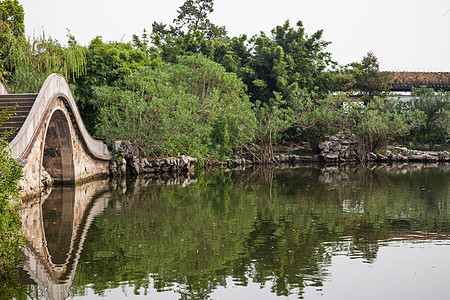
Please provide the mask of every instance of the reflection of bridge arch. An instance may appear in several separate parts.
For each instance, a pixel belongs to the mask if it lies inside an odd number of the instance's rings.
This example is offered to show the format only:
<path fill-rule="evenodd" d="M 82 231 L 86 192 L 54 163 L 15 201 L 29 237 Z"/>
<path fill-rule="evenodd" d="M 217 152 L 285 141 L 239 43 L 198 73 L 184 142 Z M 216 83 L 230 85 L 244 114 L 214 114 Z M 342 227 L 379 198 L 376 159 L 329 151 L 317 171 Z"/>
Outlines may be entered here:
<path fill-rule="evenodd" d="M 107 206 L 110 196 L 108 192 L 109 184 L 107 180 L 88 183 L 71 187 L 60 187 L 52 190 L 52 192 L 41 199 L 36 199 L 23 203 L 22 216 L 23 231 L 28 240 L 28 245 L 24 247 L 25 257 L 23 268 L 31 279 L 39 285 L 47 298 L 54 299 L 67 299 L 75 275 L 80 255 L 88 230 L 96 216 L 102 213 Z"/>
<path fill-rule="evenodd" d="M 6 122 L 0 133 L 8 129 L 16 129 L 17 131 L 10 142 L 11 153 L 14 158 L 20 159 L 23 165 L 24 181 L 22 194 L 26 197 L 38 194 L 42 189 L 41 178 L 43 172 L 42 165 L 54 180 L 65 182 L 79 182 L 99 175 L 108 173 L 109 165 L 112 155 L 103 142 L 95 140 L 90 136 L 85 127 L 77 108 L 75 101 L 68 84 L 62 75 L 52 74 L 47 79 L 38 94 L 6 94 L 5 89 L 0 88 L 0 109 L 10 108 L 16 106 L 16 115 Z"/>

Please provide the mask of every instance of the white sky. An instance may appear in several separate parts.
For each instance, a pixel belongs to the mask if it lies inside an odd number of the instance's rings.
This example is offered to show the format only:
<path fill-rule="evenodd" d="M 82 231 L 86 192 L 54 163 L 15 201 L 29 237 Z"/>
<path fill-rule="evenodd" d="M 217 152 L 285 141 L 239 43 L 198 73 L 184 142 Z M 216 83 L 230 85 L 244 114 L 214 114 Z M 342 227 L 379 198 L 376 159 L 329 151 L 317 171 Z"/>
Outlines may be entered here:
<path fill-rule="evenodd" d="M 450 71 L 450 0 L 379 0 L 375 1 L 359 0 L 281 0 L 274 1 L 258 0 L 215 0 L 215 12 L 209 17 L 217 25 L 225 25 L 230 37 L 245 34 L 251 36 L 262 31 L 269 33 L 271 29 L 289 19 L 292 26 L 299 20 L 303 21 L 306 32 L 311 35 L 318 29 L 324 29 L 324 39 L 333 43 L 326 49 L 333 54 L 333 58 L 342 65 L 359 60 L 371 49 L 378 58 L 382 70 L 399 71 Z M 101 35 L 104 41 L 130 41 L 133 34 L 141 34 L 144 28 L 151 32 L 151 24 L 155 21 L 169 23 L 177 16 L 177 9 L 185 0 L 71 0 L 18 0 L 24 6 L 26 33 L 32 35 L 43 31 L 63 44 L 67 43 L 66 32 L 67 27 L 82 45 L 87 45 L 97 35 Z"/>

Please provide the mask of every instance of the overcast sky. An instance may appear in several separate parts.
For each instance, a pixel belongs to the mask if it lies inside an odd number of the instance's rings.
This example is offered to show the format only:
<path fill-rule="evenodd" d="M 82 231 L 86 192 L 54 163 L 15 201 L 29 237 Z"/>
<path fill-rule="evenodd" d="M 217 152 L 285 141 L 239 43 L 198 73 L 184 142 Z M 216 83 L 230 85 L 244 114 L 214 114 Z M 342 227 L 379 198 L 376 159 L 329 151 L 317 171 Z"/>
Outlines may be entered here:
<path fill-rule="evenodd" d="M 371 49 L 378 58 L 382 70 L 399 71 L 450 71 L 450 0 L 379 0 L 375 1 L 359 0 L 281 0 L 274 1 L 256 0 L 215 0 L 215 11 L 210 17 L 215 24 L 225 26 L 230 36 L 245 34 L 251 36 L 262 31 L 269 33 L 271 29 L 287 20 L 293 25 L 299 20 L 303 21 L 306 32 L 310 35 L 320 29 L 324 30 L 324 39 L 333 43 L 326 49 L 333 54 L 333 58 L 342 65 L 359 60 Z M 97 35 L 101 35 L 104 41 L 130 41 L 133 34 L 141 34 L 144 28 L 151 32 L 151 25 L 154 21 L 171 23 L 177 15 L 177 9 L 185 0 L 79 0 L 75 1 L 55 0 L 19 0 L 25 11 L 25 23 L 27 35 L 37 34 L 43 31 L 63 44 L 67 43 L 66 32 L 67 27 L 82 45 L 87 45 Z"/>

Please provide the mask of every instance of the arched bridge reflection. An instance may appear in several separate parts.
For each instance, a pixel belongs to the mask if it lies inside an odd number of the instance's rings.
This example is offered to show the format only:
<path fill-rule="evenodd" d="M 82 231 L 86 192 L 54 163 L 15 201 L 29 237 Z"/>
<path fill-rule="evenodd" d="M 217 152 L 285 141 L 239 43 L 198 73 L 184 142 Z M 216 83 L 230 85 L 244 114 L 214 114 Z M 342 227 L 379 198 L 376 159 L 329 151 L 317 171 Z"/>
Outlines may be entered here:
<path fill-rule="evenodd" d="M 24 276 L 29 278 L 40 286 L 46 297 L 52 299 L 64 299 L 68 297 L 77 266 L 80 253 L 89 228 L 96 216 L 102 213 L 107 206 L 111 196 L 109 180 L 86 183 L 75 187 L 59 187 L 53 189 L 41 197 L 28 202 L 23 203 L 22 214 L 23 231 L 28 241 L 24 248 L 25 258 L 23 264 Z"/>
<path fill-rule="evenodd" d="M 41 197 L 25 201 L 22 205 L 22 226 L 23 232 L 28 241 L 24 249 L 25 258 L 22 264 L 21 284 L 37 284 L 44 297 L 50 299 L 65 299 L 69 296 L 84 243 L 90 227 L 96 217 L 103 213 L 106 208 L 111 207 L 115 192 L 126 196 L 123 201 L 133 201 L 133 195 L 151 185 L 172 185 L 184 187 L 198 180 L 193 178 L 181 176 L 168 178 L 154 177 L 136 179 L 128 183 L 123 179 L 119 181 L 99 180 L 73 186 L 62 186 L 48 190 Z"/>

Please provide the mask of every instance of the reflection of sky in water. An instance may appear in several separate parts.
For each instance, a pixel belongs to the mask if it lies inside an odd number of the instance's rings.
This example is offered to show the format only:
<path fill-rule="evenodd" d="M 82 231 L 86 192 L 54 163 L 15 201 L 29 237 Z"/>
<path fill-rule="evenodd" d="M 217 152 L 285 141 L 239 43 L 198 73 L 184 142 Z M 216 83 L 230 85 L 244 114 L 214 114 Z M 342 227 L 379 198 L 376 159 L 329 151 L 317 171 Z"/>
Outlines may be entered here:
<path fill-rule="evenodd" d="M 330 277 L 325 280 L 323 288 L 319 291 L 313 288 L 305 288 L 305 299 L 429 299 L 447 299 L 450 288 L 445 282 L 450 276 L 450 244 L 448 239 L 444 246 L 439 242 L 424 242 L 420 243 L 400 242 L 390 242 L 379 248 L 376 260 L 370 264 L 365 263 L 360 259 L 352 259 L 345 255 L 334 256 L 329 267 Z"/>
<path fill-rule="evenodd" d="M 352 259 L 345 255 L 333 255 L 331 264 L 326 266 L 329 274 L 322 287 L 305 287 L 304 292 L 304 299 L 447 299 L 450 290 L 450 286 L 443 286 L 443 280 L 450 278 L 450 244 L 448 240 L 443 245 L 439 242 L 424 242 L 420 243 L 400 242 L 390 242 L 379 249 L 377 258 L 373 264 L 364 263 L 362 259 Z M 290 296 L 277 296 L 270 291 L 271 283 L 267 282 L 264 288 L 250 279 L 247 286 L 240 286 L 235 283 L 232 278 L 228 276 L 226 287 L 219 287 L 211 294 L 210 299 L 299 299 L 294 290 Z M 108 299 L 121 299 L 125 296 L 129 298 L 171 299 L 180 299 L 180 294 L 173 291 L 159 292 L 151 288 L 146 291 L 142 289 L 138 290 L 124 283 L 122 286 L 105 291 L 104 295 Z M 73 298 L 77 299 L 91 299 L 100 297 L 88 289 L 86 296 Z M 150 277 L 150 282 L 154 281 Z"/>

